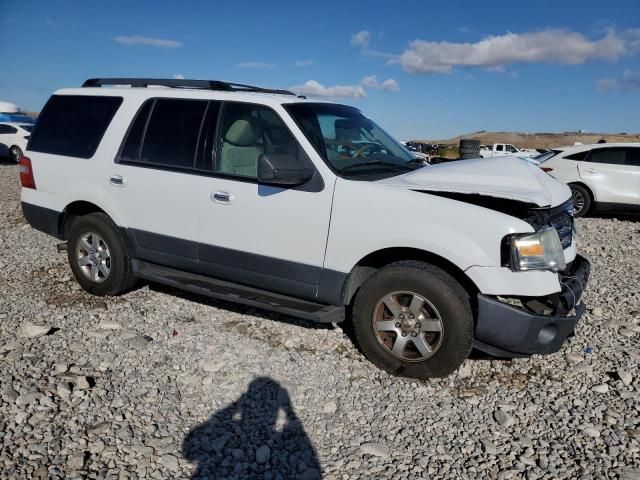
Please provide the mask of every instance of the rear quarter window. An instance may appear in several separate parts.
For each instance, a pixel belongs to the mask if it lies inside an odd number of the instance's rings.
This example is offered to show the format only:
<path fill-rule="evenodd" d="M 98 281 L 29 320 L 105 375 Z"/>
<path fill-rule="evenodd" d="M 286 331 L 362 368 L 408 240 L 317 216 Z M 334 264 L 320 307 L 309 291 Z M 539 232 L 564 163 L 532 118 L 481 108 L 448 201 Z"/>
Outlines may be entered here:
<path fill-rule="evenodd" d="M 122 102 L 122 97 L 108 96 L 54 95 L 49 100 L 39 117 L 29 142 L 27 149 L 29 151 L 87 159 L 92 157 L 95 153 L 107 128 Z"/>

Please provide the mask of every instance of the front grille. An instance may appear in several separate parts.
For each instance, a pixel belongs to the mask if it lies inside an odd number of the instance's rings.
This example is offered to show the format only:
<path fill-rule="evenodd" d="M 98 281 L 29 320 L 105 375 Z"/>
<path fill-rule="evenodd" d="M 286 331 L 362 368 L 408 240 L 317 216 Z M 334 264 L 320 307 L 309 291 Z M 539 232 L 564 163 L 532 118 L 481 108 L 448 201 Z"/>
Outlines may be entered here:
<path fill-rule="evenodd" d="M 571 213 L 565 212 L 555 216 L 550 220 L 549 225 L 556 229 L 562 245 L 563 249 L 567 248 L 572 245 L 573 225 L 573 217 Z"/>
<path fill-rule="evenodd" d="M 530 211 L 531 216 L 526 219 L 537 231 L 542 228 L 549 227 L 556 229 L 562 245 L 563 249 L 568 248 L 572 244 L 574 228 L 573 205 L 572 200 L 568 201 L 554 208 L 538 209 L 534 209 Z"/>

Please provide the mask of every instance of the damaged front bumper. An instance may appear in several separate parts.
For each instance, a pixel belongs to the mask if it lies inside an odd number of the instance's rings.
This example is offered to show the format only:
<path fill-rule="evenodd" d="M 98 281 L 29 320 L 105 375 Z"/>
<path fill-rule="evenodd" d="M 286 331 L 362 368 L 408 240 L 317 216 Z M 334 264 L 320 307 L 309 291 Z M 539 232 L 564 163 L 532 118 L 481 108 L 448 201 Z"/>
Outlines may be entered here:
<path fill-rule="evenodd" d="M 575 327 L 586 308 L 580 300 L 589 278 L 590 264 L 586 258 L 578 255 L 560 275 L 561 292 L 539 298 L 519 299 L 520 305 L 516 306 L 486 295 L 478 294 L 477 317 L 474 348 L 491 355 L 510 358 L 557 352 L 568 337 L 573 334 Z"/>

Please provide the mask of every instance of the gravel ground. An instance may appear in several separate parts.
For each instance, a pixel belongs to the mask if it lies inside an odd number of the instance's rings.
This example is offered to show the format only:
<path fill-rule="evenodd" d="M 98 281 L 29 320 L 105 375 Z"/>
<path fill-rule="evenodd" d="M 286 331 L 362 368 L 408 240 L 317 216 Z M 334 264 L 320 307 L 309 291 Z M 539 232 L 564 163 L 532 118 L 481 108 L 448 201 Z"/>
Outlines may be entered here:
<path fill-rule="evenodd" d="M 368 363 L 341 329 L 315 325 L 286 317 L 148 285 L 119 298 L 95 298 L 83 292 L 73 280 L 64 255 L 55 251 L 56 240 L 31 229 L 21 216 L 16 166 L 0 165 L 0 477 L 5 478 L 268 478 L 339 479 L 372 478 L 462 478 L 479 479 L 640 478 L 639 360 L 640 356 L 640 221 L 593 218 L 578 221 L 582 252 L 592 260 L 593 274 L 586 298 L 589 308 L 575 336 L 558 354 L 515 361 L 468 360 L 459 372 L 443 380 L 421 382 L 390 377 Z"/>

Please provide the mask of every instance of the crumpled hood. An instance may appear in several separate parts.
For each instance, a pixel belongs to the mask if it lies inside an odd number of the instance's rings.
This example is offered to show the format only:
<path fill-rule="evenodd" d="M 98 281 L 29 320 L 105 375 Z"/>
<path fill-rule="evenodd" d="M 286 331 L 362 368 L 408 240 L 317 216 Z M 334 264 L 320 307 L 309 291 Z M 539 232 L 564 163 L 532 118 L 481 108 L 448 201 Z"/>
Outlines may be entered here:
<path fill-rule="evenodd" d="M 378 181 L 390 186 L 420 191 L 446 192 L 482 195 L 531 203 L 541 207 L 556 206 L 566 201 L 571 195 L 569 187 L 550 176 L 537 167 L 524 160 L 514 156 L 499 157 L 464 160 L 427 166 L 402 175 Z"/>

